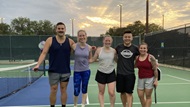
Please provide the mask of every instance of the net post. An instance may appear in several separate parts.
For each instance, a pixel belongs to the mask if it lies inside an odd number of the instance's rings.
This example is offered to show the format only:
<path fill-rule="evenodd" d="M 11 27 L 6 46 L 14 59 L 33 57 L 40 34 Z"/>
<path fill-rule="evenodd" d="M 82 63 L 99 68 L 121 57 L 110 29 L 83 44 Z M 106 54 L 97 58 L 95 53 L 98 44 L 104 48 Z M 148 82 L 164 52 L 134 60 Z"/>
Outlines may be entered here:
<path fill-rule="evenodd" d="M 45 41 L 41 41 L 38 45 L 38 46 L 41 51 L 41 53 L 42 53 L 45 43 Z M 45 71 L 45 60 L 44 58 L 43 65 L 43 70 L 44 76 L 46 76 Z"/>
<path fill-rule="evenodd" d="M 43 68 L 44 76 L 46 76 L 45 69 L 45 59 L 43 62 Z"/>
<path fill-rule="evenodd" d="M 28 75 L 29 83 L 30 85 L 32 81 L 31 80 L 31 72 L 30 68 L 31 70 L 30 66 L 28 66 L 28 70 L 29 76 Z"/>

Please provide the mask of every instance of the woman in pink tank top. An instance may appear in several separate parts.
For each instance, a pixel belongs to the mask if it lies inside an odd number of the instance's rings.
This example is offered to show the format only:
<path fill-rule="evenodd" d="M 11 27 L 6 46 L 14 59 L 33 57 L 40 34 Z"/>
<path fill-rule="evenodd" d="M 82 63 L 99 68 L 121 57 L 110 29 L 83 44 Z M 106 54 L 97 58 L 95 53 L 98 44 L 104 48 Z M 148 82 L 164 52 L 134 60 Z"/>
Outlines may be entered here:
<path fill-rule="evenodd" d="M 143 42 L 143 43 L 139 45 L 139 50 L 140 54 L 136 59 L 136 65 L 138 69 L 138 80 L 137 91 L 142 107 L 151 107 L 152 99 L 151 97 L 152 93 L 154 87 L 157 87 L 158 83 L 158 78 L 157 65 L 158 65 L 154 56 L 148 53 L 148 46 L 147 44 Z"/>

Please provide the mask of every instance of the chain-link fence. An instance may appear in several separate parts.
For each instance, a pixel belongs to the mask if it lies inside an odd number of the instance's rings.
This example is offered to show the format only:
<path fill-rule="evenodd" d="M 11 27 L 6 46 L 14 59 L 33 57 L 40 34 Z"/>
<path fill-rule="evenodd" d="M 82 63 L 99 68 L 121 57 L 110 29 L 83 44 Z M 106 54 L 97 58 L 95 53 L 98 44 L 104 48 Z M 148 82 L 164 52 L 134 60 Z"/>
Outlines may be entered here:
<path fill-rule="evenodd" d="M 38 49 L 38 45 L 41 41 L 45 41 L 49 36 L 0 36 L 0 60 L 8 60 L 12 61 L 21 60 L 37 60 L 41 52 L 39 48 Z M 96 46 L 98 47 L 104 45 L 102 44 L 103 38 L 104 37 L 88 37 L 88 41 L 87 42 L 89 45 Z M 123 43 L 123 41 L 122 37 L 113 37 L 113 42 L 112 46 L 115 48 L 119 43 Z M 137 45 L 139 44 L 139 38 L 137 37 L 135 37 L 133 43 Z M 70 37 L 76 42 L 77 42 L 77 38 L 75 37 Z M 73 58 L 72 56 L 71 58 Z"/>
<path fill-rule="evenodd" d="M 145 36 L 145 42 L 148 43 L 149 47 L 149 52 L 155 56 L 159 61 L 159 63 L 167 64 L 172 65 L 186 67 L 190 67 L 190 26 L 184 25 L 186 26 L 181 26 L 180 28 L 174 29 L 170 29 L 166 31 L 162 32 L 151 33 Z M 41 52 L 39 48 L 38 47 L 38 43 L 39 45 L 40 41 L 44 41 L 50 36 L 0 36 L 0 60 L 8 60 L 12 61 L 17 60 L 37 60 Z M 96 46 L 98 47 L 103 45 L 102 43 L 103 37 L 88 37 L 88 39 L 87 43 L 91 45 Z M 122 37 L 113 37 L 113 42 L 112 47 L 116 47 L 118 44 L 123 43 L 123 41 Z M 140 41 L 140 37 L 135 37 L 133 41 L 134 44 L 138 45 Z M 75 37 L 70 37 L 76 42 L 77 42 L 77 38 Z"/>
<path fill-rule="evenodd" d="M 167 64 L 172 65 L 186 67 L 190 67 L 190 26 L 184 25 L 186 26 L 181 26 L 181 28 L 173 29 L 169 29 L 169 31 L 161 32 L 156 34 L 152 34 L 145 37 L 145 42 L 148 43 L 149 47 L 149 52 L 151 53 L 158 59 L 159 63 Z"/>

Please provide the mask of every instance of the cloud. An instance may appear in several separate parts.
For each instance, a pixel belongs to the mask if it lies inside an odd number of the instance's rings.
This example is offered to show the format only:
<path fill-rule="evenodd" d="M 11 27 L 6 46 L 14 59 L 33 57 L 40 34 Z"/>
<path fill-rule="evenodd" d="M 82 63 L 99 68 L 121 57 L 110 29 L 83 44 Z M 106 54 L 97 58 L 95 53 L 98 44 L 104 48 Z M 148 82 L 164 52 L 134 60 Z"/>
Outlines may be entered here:
<path fill-rule="evenodd" d="M 62 21 L 66 24 L 67 28 L 67 34 L 71 34 L 72 25 L 70 19 L 75 19 L 74 24 L 75 31 L 80 29 L 84 29 L 88 31 L 90 35 L 98 35 L 104 33 L 111 27 L 118 27 L 120 22 L 120 9 L 117 5 L 122 3 L 122 26 L 126 26 L 140 19 L 144 24 L 146 20 L 146 0 L 1 0 L 0 7 L 0 17 L 5 18 L 3 22 L 10 24 L 11 20 L 20 16 L 29 18 L 32 20 L 48 20 L 55 24 L 60 21 Z M 168 28 L 176 26 L 190 22 L 190 0 L 184 0 L 182 1 L 178 0 L 149 0 L 149 23 L 154 23 L 162 26 L 163 14 L 165 21 L 165 27 Z"/>
<path fill-rule="evenodd" d="M 79 27 L 80 29 L 84 29 L 91 26 L 91 24 L 87 23 L 80 23 Z"/>
<path fill-rule="evenodd" d="M 87 16 L 85 17 L 95 23 L 97 23 L 109 25 L 117 25 L 118 23 L 118 21 L 111 19 L 98 17 L 93 17 Z"/>

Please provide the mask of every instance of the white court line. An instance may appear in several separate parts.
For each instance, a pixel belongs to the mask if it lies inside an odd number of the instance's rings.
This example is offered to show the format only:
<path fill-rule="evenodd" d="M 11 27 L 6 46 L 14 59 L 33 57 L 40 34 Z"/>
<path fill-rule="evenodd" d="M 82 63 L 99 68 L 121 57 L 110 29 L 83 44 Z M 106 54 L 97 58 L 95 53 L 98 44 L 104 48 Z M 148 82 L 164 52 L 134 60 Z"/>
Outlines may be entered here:
<path fill-rule="evenodd" d="M 190 83 L 159 83 L 159 85 L 186 85 L 190 84 Z M 95 87 L 96 86 L 97 87 L 99 85 L 95 84 L 90 84 L 87 86 Z M 136 83 L 136 85 L 137 85 L 137 84 Z"/>
<path fill-rule="evenodd" d="M 167 74 L 167 76 L 171 77 L 182 80 L 189 82 L 190 82 L 190 80 L 182 78 L 175 76 L 174 76 Z"/>
<path fill-rule="evenodd" d="M 180 102 L 157 102 L 157 104 L 190 104 L 190 101 L 182 101 Z M 133 104 L 138 105 L 142 103 L 139 102 L 133 102 Z M 99 105 L 99 103 L 90 103 L 92 104 L 88 104 L 91 105 Z M 122 103 L 115 103 L 115 105 L 122 105 Z M 104 105 L 110 105 L 110 103 L 104 103 Z M 152 102 L 152 104 L 155 104 L 155 102 Z"/>
<path fill-rule="evenodd" d="M 159 83 L 159 85 L 189 85 L 190 83 Z"/>
<path fill-rule="evenodd" d="M 190 101 L 181 101 L 179 102 L 157 102 L 157 104 L 190 104 Z M 49 105 L 36 105 L 34 106 L 1 106 L 4 107 L 49 107 Z M 90 103 L 92 104 L 88 104 L 86 105 L 99 106 L 99 103 Z M 133 102 L 133 105 L 140 105 L 140 102 Z M 72 104 L 67 104 L 67 107 L 71 107 L 74 105 Z M 115 103 L 115 105 L 122 105 L 122 103 Z M 104 103 L 104 105 L 110 105 L 110 103 Z M 155 104 L 153 101 L 152 104 Z M 57 105 L 55 106 L 59 106 L 61 105 Z M 77 104 L 80 105 L 82 104 Z"/>

